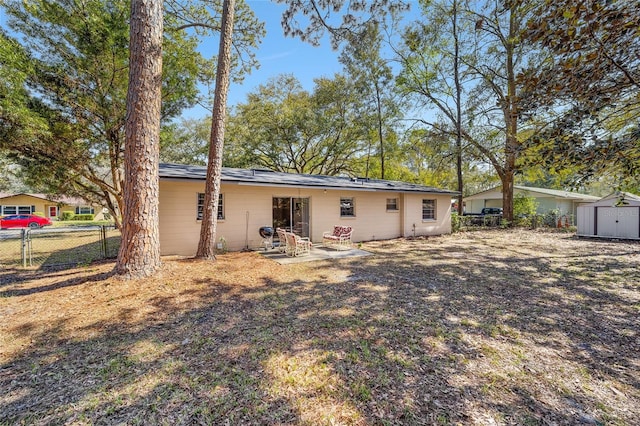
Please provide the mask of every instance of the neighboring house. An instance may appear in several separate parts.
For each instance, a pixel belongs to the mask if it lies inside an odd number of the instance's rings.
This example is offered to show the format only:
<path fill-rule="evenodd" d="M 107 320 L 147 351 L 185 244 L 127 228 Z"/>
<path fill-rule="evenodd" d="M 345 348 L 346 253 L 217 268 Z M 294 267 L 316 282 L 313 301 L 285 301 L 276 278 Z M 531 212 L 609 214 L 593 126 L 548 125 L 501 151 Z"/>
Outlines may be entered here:
<path fill-rule="evenodd" d="M 577 212 L 577 207 L 582 204 L 599 200 L 599 197 L 572 192 L 542 188 L 528 187 L 524 186 L 514 185 L 514 197 L 518 194 L 525 194 L 526 196 L 535 198 L 538 204 L 537 211 L 538 214 L 543 214 L 547 212 L 556 210 L 561 215 L 575 216 Z M 502 207 L 502 187 L 500 186 L 463 198 L 466 213 L 480 213 L 484 207 Z"/>
<path fill-rule="evenodd" d="M 79 198 L 67 197 L 51 197 L 44 194 L 30 194 L 26 193 L 14 194 L 0 193 L 0 215 L 3 216 L 13 214 L 29 214 L 36 213 L 52 219 L 58 218 L 63 212 L 68 211 L 77 214 L 94 214 L 94 220 L 102 220 L 104 217 L 102 207 L 94 206 Z"/>
<path fill-rule="evenodd" d="M 595 202 L 585 205 L 579 207 L 577 217 L 577 235 L 582 236 L 629 239 L 640 239 L 640 196 L 628 193 L 614 193 Z"/>
<path fill-rule="evenodd" d="M 223 168 L 218 211 L 217 240 L 222 239 L 230 251 L 264 246 L 259 231 L 262 226 L 283 227 L 310 238 L 313 243 L 321 243 L 323 231 L 332 231 L 335 224 L 353 227 L 353 242 L 451 233 L 451 198 L 456 192 L 396 181 L 285 173 L 262 170 Z M 199 239 L 205 187 L 206 167 L 165 164 L 160 164 L 160 190 L 159 223 L 161 252 L 165 255 L 195 255 Z"/>

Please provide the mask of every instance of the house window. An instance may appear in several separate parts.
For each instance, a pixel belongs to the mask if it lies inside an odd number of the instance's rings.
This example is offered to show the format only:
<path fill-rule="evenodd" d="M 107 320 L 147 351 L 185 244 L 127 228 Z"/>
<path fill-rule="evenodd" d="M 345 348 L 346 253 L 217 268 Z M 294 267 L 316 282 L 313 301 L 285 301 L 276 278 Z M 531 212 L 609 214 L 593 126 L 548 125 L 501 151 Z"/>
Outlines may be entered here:
<path fill-rule="evenodd" d="M 83 215 L 88 214 L 94 214 L 94 210 L 92 207 L 88 206 L 77 206 L 75 210 L 75 214 Z"/>
<path fill-rule="evenodd" d="M 398 209 L 398 207 L 397 198 L 390 198 L 386 199 L 386 210 L 389 211 L 397 211 Z"/>
<path fill-rule="evenodd" d="M 197 193 L 197 220 L 202 220 L 203 218 L 204 203 L 205 195 L 204 193 Z M 223 194 L 219 194 L 218 203 L 218 211 L 217 220 L 224 220 L 224 213 Z"/>
<path fill-rule="evenodd" d="M 354 199 L 350 197 L 348 198 L 340 198 L 340 216 L 343 217 L 355 217 Z"/>
<path fill-rule="evenodd" d="M 436 218 L 436 200 L 432 199 L 423 199 L 422 202 L 422 219 L 425 220 L 435 220 Z"/>
<path fill-rule="evenodd" d="M 3 206 L 2 209 L 2 215 L 28 214 L 31 214 L 34 210 L 35 212 L 35 207 L 33 206 Z"/>

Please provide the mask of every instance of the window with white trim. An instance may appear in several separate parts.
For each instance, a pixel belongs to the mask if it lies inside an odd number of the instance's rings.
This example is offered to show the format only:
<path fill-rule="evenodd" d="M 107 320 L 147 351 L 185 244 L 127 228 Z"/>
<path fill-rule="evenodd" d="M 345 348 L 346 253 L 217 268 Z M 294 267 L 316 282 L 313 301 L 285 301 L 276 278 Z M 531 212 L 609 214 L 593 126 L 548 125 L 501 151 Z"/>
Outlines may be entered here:
<path fill-rule="evenodd" d="M 422 220 L 436 220 L 436 199 L 422 199 Z"/>
<path fill-rule="evenodd" d="M 75 209 L 75 214 L 81 215 L 90 214 L 94 214 L 94 210 L 92 207 L 88 206 L 77 206 Z"/>
<path fill-rule="evenodd" d="M 340 216 L 343 217 L 355 217 L 355 211 L 354 198 L 350 197 L 341 197 L 340 200 Z"/>
<path fill-rule="evenodd" d="M 205 194 L 203 193 L 197 193 L 197 220 L 203 220 L 203 214 Z M 220 192 L 218 200 L 218 211 L 217 220 L 224 220 L 224 213 L 223 194 Z"/>
<path fill-rule="evenodd" d="M 2 206 L 2 210 L 1 214 L 4 216 L 5 215 L 26 214 L 30 214 L 35 210 L 34 206 L 11 206 L 5 205 L 7 206 Z"/>
<path fill-rule="evenodd" d="M 398 209 L 398 199 L 396 198 L 390 198 L 386 199 L 386 210 L 389 211 L 397 211 Z"/>

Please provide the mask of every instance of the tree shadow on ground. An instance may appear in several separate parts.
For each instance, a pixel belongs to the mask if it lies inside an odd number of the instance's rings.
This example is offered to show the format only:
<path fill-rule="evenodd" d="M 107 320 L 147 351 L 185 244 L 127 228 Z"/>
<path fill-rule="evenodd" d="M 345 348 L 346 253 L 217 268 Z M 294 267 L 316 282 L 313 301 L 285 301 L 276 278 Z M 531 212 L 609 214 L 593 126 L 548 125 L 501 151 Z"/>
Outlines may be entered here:
<path fill-rule="evenodd" d="M 505 246 L 454 244 L 440 245 L 437 238 L 396 243 L 376 242 L 366 248 L 376 254 L 368 258 L 318 262 L 301 267 L 299 276 L 266 274 L 254 285 L 243 285 L 242 268 L 261 268 L 256 254 L 245 254 L 247 263 L 222 269 L 191 263 L 201 273 L 196 291 L 188 287 L 171 295 L 159 295 L 145 303 L 150 309 L 141 317 L 135 308 L 120 309 L 112 321 L 87 324 L 84 339 L 61 339 L 69 319 L 62 317 L 35 338 L 23 353 L 1 366 L 0 386 L 7 391 L 0 401 L 1 423 L 58 423 L 287 424 L 630 424 L 640 416 L 640 388 L 638 380 L 638 272 L 633 259 L 599 252 L 598 246 L 570 256 L 531 245 L 516 256 Z"/>

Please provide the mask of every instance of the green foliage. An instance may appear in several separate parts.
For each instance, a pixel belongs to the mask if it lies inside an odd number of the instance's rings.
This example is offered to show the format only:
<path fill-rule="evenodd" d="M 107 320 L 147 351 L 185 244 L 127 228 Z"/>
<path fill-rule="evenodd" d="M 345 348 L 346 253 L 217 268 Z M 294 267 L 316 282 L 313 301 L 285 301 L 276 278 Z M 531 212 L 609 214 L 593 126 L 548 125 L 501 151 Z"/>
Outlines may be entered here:
<path fill-rule="evenodd" d="M 363 31 L 355 36 L 349 37 L 347 43 L 340 56 L 340 62 L 344 65 L 345 73 L 359 95 L 359 101 L 355 106 L 358 110 L 358 122 L 362 127 L 362 131 L 364 142 L 367 146 L 367 152 L 363 159 L 361 167 L 365 169 L 358 174 L 365 177 L 389 178 L 387 171 L 389 163 L 393 157 L 392 152 L 397 146 L 396 124 L 401 117 L 400 110 L 401 105 L 400 98 L 393 84 L 393 74 L 389 61 L 381 56 L 381 51 L 383 44 L 383 31 L 380 27 L 380 23 L 373 23 L 366 26 Z"/>
<path fill-rule="evenodd" d="M 533 217 L 537 211 L 538 203 L 535 198 L 522 193 L 517 193 L 514 197 L 514 205 L 513 209 L 514 213 L 514 224 L 518 226 L 531 226 Z"/>
<path fill-rule="evenodd" d="M 34 73 L 28 50 L 19 44 L 17 40 L 9 36 L 0 28 L 0 149 L 6 148 L 6 144 L 10 141 L 42 137 L 46 137 L 48 133 L 46 123 L 33 111 L 29 107 L 29 93 L 26 87 L 27 78 Z M 6 179 L 7 175 L 3 174 L 2 180 Z"/>
<path fill-rule="evenodd" d="M 346 78 L 337 74 L 333 79 L 323 78 L 317 79 L 313 94 L 303 90 L 297 79 L 290 75 L 280 75 L 249 94 L 246 102 L 238 105 L 230 115 L 226 135 L 224 165 L 236 167 L 261 167 L 279 171 L 330 175 L 353 172 L 355 162 L 362 152 L 362 130 L 358 127 L 357 112 L 353 105 L 357 103 L 357 94 Z"/>
<path fill-rule="evenodd" d="M 542 66 L 532 66 L 519 76 L 526 89 L 521 95 L 524 119 L 543 120 L 547 125 L 546 130 L 533 136 L 527 144 L 538 147 L 541 161 L 533 164 L 572 170 L 575 182 L 583 182 L 608 174 L 615 175 L 620 185 L 633 186 L 637 184 L 640 171 L 640 125 L 637 112 L 640 105 L 640 3 L 632 1 L 592 1 L 568 0 L 561 2 L 543 2 L 538 5 L 523 34 L 524 39 L 553 57 Z"/>
<path fill-rule="evenodd" d="M 283 14 L 282 24 L 285 35 L 299 38 L 315 46 L 319 45 L 321 39 L 328 34 L 332 47 L 336 50 L 342 42 L 355 34 L 359 34 L 373 21 L 383 21 L 387 15 L 396 15 L 409 9 L 409 3 L 403 0 L 355 1 L 340 0 L 320 1 L 275 0 L 279 3 L 287 4 L 288 8 Z"/>
<path fill-rule="evenodd" d="M 0 152 L 0 169 L 3 173 L 0 173 L 0 192 L 14 193 L 37 192 L 25 187 L 19 180 L 20 168 L 13 162 Z M 0 108 L 0 115 L 2 111 L 2 108 Z"/>
<path fill-rule="evenodd" d="M 402 69 L 397 81 L 404 92 L 412 97 L 416 108 L 426 112 L 419 121 L 446 140 L 456 140 L 449 150 L 451 167 L 461 163 L 479 164 L 483 162 L 491 166 L 506 188 L 511 188 L 515 174 L 519 171 L 518 157 L 525 152 L 520 134 L 522 125 L 535 126 L 534 122 L 518 123 L 519 82 L 515 78 L 522 64 L 535 64 L 538 58 L 531 54 L 531 50 L 518 36 L 530 13 L 527 2 L 488 2 L 481 4 L 460 0 L 422 1 L 424 19 L 414 22 L 405 32 L 403 38 L 404 44 L 399 51 Z M 513 218 L 513 206 L 508 203 L 511 194 L 505 193 L 504 216 L 510 222 Z M 465 171 L 458 167 L 463 177 Z M 466 192 L 462 184 L 459 189 Z"/>
<path fill-rule="evenodd" d="M 0 148 L 23 167 L 31 185 L 47 192 L 75 195 L 105 205 L 118 219 L 122 205 L 121 189 L 129 54 L 129 0 L 106 2 L 99 0 L 80 2 L 74 0 L 25 2 L 10 0 L 3 3 L 8 26 L 20 43 L 5 36 L 0 37 L 1 75 L 14 76 L 13 80 L 1 78 L 0 89 L 12 94 L 10 103 L 0 111 Z M 210 81 L 215 67 L 198 52 L 199 36 L 217 31 L 219 17 L 213 5 L 198 2 L 187 5 L 167 1 L 163 47 L 162 124 L 169 124 L 184 108 L 192 106 L 199 100 L 199 85 Z M 250 48 L 258 43 L 264 29 L 244 2 L 239 8 L 238 27 L 247 31 L 238 34 L 236 52 L 246 52 L 242 60 L 238 59 L 239 75 L 255 64 Z M 204 25 L 194 32 L 185 30 L 195 25 L 195 20 Z M 26 88 L 26 75 L 31 93 L 38 93 L 38 98 L 30 98 Z"/>
<path fill-rule="evenodd" d="M 64 221 L 72 221 L 75 215 L 73 212 L 67 211 L 63 211 L 59 216 L 59 220 Z"/>
<path fill-rule="evenodd" d="M 67 211 L 63 211 L 59 216 L 59 220 L 62 221 L 94 221 L 95 215 L 93 214 L 74 214 L 73 212 Z"/>
<path fill-rule="evenodd" d="M 162 162 L 192 165 L 207 165 L 208 149 L 211 130 L 211 118 L 207 117 L 200 119 L 182 119 L 176 123 L 172 123 L 163 127 L 160 137 L 160 161 Z"/>
<path fill-rule="evenodd" d="M 451 229 L 452 233 L 459 232 L 461 228 L 462 224 L 462 222 L 461 218 L 456 211 L 452 211 L 451 216 Z"/>
<path fill-rule="evenodd" d="M 557 223 L 560 216 L 560 211 L 557 209 L 553 209 L 546 212 L 542 215 L 541 222 L 544 226 L 553 228 L 557 227 Z"/>

